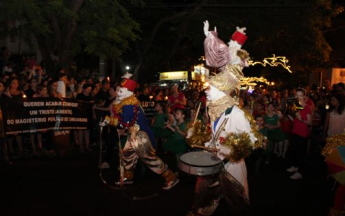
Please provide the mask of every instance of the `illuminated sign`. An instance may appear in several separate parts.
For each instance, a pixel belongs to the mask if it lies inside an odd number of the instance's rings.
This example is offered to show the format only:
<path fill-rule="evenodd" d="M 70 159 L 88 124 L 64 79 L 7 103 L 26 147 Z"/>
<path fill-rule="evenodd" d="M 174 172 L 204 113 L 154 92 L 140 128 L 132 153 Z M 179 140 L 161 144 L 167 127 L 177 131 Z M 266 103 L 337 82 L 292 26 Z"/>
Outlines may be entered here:
<path fill-rule="evenodd" d="M 188 71 L 175 71 L 171 72 L 160 72 L 160 76 L 159 80 L 161 81 L 168 80 L 188 80 Z"/>

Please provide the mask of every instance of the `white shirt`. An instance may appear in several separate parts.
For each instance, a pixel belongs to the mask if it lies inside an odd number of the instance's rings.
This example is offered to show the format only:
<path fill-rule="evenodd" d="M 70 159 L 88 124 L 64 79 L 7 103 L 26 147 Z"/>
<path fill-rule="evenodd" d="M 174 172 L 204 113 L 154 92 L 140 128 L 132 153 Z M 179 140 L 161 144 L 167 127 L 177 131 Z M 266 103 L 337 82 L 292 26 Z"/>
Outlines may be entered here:
<path fill-rule="evenodd" d="M 57 92 L 61 93 L 62 97 L 65 98 L 66 96 L 66 86 L 64 82 L 64 81 L 61 80 L 57 82 L 58 85 Z"/>

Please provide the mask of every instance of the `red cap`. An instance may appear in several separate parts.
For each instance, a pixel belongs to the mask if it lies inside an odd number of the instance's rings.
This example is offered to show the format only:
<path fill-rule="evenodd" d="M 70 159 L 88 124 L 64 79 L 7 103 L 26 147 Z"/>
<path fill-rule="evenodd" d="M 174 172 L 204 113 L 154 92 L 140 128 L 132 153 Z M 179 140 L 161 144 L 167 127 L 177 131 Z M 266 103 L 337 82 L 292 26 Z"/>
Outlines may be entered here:
<path fill-rule="evenodd" d="M 238 31 L 237 31 L 232 35 L 231 39 L 238 42 L 239 44 L 243 45 L 247 39 L 247 36 L 244 34 Z"/>
<path fill-rule="evenodd" d="M 134 92 L 135 89 L 137 85 L 137 82 L 133 80 L 125 78 L 124 77 L 123 81 L 122 81 L 120 86 L 123 87 L 127 88 L 128 90 Z"/>

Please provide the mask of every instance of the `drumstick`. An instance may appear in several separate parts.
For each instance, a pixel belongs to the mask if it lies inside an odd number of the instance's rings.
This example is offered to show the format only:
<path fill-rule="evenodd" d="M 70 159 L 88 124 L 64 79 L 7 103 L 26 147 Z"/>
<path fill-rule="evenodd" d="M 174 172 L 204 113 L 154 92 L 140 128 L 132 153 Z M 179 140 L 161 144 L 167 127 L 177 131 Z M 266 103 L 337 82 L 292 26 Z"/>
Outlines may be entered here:
<path fill-rule="evenodd" d="M 191 148 L 198 148 L 209 151 L 210 152 L 217 152 L 217 149 L 215 148 L 211 148 L 203 146 L 195 145 L 191 145 Z"/>
<path fill-rule="evenodd" d="M 201 102 L 199 102 L 199 106 L 198 106 L 195 118 L 193 122 L 193 126 L 194 125 L 196 121 L 200 110 L 201 104 Z"/>

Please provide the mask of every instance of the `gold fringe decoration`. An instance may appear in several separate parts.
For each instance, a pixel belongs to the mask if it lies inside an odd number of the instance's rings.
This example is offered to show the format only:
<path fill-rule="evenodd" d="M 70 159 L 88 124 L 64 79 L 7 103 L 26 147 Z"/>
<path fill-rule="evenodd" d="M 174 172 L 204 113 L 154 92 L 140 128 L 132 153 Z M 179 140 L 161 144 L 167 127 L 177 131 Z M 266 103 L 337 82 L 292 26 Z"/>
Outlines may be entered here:
<path fill-rule="evenodd" d="M 229 147 L 231 151 L 231 152 L 227 157 L 231 162 L 235 162 L 240 160 L 240 159 L 248 157 L 251 153 L 252 151 L 252 147 L 250 138 L 248 133 L 244 132 L 236 134 L 235 133 L 231 133 L 227 135 L 223 142 L 223 145 L 225 145 Z"/>
<path fill-rule="evenodd" d="M 254 118 L 247 110 L 243 109 L 241 109 L 244 113 L 246 118 L 247 118 L 249 122 L 251 127 L 251 131 L 256 139 L 254 143 L 252 143 L 253 149 L 253 150 L 259 148 L 263 148 L 264 146 L 264 136 L 258 131 L 256 123 Z"/>
<path fill-rule="evenodd" d="M 226 109 L 232 106 L 236 103 L 235 99 L 229 96 L 230 95 L 226 95 L 215 101 L 207 101 L 208 113 L 211 120 L 212 121 L 214 121 L 222 115 Z"/>
<path fill-rule="evenodd" d="M 140 101 L 134 96 L 136 95 L 132 95 L 132 96 L 126 98 L 121 101 L 120 103 L 116 104 L 113 105 L 115 109 L 115 111 L 117 114 L 122 113 L 122 107 L 126 105 L 140 105 Z"/>
<path fill-rule="evenodd" d="M 208 142 L 211 138 L 211 131 L 209 127 L 208 127 L 199 120 L 197 120 L 194 124 L 192 123 L 188 124 L 187 127 L 188 129 L 193 128 L 193 133 L 191 137 L 187 139 L 186 138 L 187 143 L 191 146 L 204 146 L 204 143 Z"/>
<path fill-rule="evenodd" d="M 221 91 L 228 93 L 232 92 L 235 89 L 240 89 L 240 79 L 244 77 L 241 66 L 239 65 L 235 65 L 229 64 L 224 67 L 220 73 L 216 74 L 215 74 L 208 79 L 209 84 L 213 85 L 215 87 Z"/>
<path fill-rule="evenodd" d="M 321 153 L 321 155 L 325 156 L 326 157 L 332 153 L 338 146 L 345 146 L 345 135 L 344 133 L 342 134 L 338 134 L 327 138 L 326 140 L 326 144 Z"/>
<path fill-rule="evenodd" d="M 231 149 L 231 153 L 227 157 L 231 162 L 235 162 L 240 160 L 241 158 L 245 158 L 249 156 L 253 150 L 259 148 L 263 148 L 264 144 L 264 137 L 257 129 L 256 124 L 254 118 L 250 113 L 243 109 L 242 110 L 245 115 L 246 119 L 250 122 L 251 130 L 250 132 L 255 136 L 255 142 L 251 142 L 250 135 L 245 132 L 236 134 L 231 132 L 224 140 L 222 144 L 227 146 Z M 186 140 L 189 145 L 202 146 L 211 139 L 211 129 L 205 125 L 199 120 L 193 125 L 192 123 L 186 127 L 189 128 L 193 127 L 194 131 L 192 136 Z"/>
<path fill-rule="evenodd" d="M 259 148 L 263 148 L 264 144 L 264 137 L 257 129 L 256 124 L 254 118 L 250 113 L 243 109 L 240 109 L 244 112 L 245 116 L 249 122 L 251 127 L 251 133 L 254 135 L 255 139 L 254 143 L 252 142 L 251 141 L 249 133 L 245 132 L 234 134 L 236 133 L 231 133 L 224 139 L 223 144 L 224 145 L 228 146 L 230 148 L 231 152 L 227 157 L 231 162 L 236 162 L 243 158 L 247 157 L 251 154 L 252 150 Z"/>
<path fill-rule="evenodd" d="M 107 116 L 106 115 L 105 120 L 109 121 L 109 125 L 111 126 L 115 126 L 114 127 L 118 125 L 119 121 L 117 120 L 119 119 L 111 116 Z"/>

